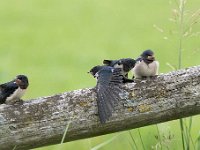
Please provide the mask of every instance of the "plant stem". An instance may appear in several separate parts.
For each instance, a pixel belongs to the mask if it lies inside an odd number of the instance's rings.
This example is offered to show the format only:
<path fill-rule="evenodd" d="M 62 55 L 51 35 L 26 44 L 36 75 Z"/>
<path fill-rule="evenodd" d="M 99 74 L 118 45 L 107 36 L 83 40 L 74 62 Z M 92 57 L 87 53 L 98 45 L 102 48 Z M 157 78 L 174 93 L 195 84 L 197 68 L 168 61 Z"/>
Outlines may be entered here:
<path fill-rule="evenodd" d="M 183 123 L 183 119 L 180 119 L 180 123 L 181 133 L 183 148 L 183 150 L 185 150 L 185 146 L 184 135 L 184 130 Z"/>
<path fill-rule="evenodd" d="M 71 120 L 70 120 L 67 125 L 64 133 L 60 144 L 64 143 L 64 142 L 66 135 L 67 132 L 70 124 L 71 122 Z"/>
<path fill-rule="evenodd" d="M 140 138 L 143 148 L 143 150 L 145 150 L 145 148 L 142 138 L 139 128 L 138 127 L 138 131 Z"/>
<path fill-rule="evenodd" d="M 194 150 L 195 149 L 195 145 L 191 135 L 191 131 L 192 123 L 192 117 L 190 117 L 189 124 L 189 136 L 191 140 Z"/>
<path fill-rule="evenodd" d="M 178 62 L 179 66 L 178 64 L 178 69 L 181 69 L 182 65 L 182 49 L 183 43 L 182 45 L 183 40 L 184 28 L 183 22 L 184 16 L 184 8 L 185 0 L 180 0 L 179 10 L 180 14 L 180 26 L 179 41 L 179 57 Z"/>
<path fill-rule="evenodd" d="M 136 148 L 136 150 L 138 150 L 138 148 L 134 139 L 130 130 L 128 131 L 131 138 Z"/>
<path fill-rule="evenodd" d="M 183 43 L 182 45 L 183 39 L 183 31 L 184 31 L 183 29 L 184 25 L 183 27 L 184 12 L 184 8 L 185 0 L 180 0 L 179 10 L 180 14 L 180 20 L 179 18 L 180 24 L 179 29 L 180 27 L 179 36 L 179 52 L 178 65 L 178 69 L 181 69 L 182 65 L 182 49 Z M 181 136 L 182 138 L 183 150 L 185 150 L 185 143 L 184 134 L 184 130 L 183 121 L 184 123 L 183 119 L 180 119 Z"/>
<path fill-rule="evenodd" d="M 12 150 L 15 150 L 17 146 L 16 144 Z"/>
<path fill-rule="evenodd" d="M 157 124 L 156 124 L 158 135 L 161 148 L 161 150 L 162 150 L 162 139 L 161 138 L 159 129 Z"/>

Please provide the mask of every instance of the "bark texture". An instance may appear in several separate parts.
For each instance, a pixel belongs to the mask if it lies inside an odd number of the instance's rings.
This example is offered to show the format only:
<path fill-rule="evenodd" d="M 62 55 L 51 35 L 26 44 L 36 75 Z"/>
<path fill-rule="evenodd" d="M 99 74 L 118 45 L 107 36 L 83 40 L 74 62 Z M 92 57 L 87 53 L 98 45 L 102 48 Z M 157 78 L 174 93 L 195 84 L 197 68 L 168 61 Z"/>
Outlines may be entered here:
<path fill-rule="evenodd" d="M 197 66 L 161 75 L 153 79 L 138 81 L 135 83 L 127 84 L 122 86 L 123 91 L 120 95 L 121 99 L 112 116 L 106 124 L 100 124 L 97 113 L 96 100 L 96 93 L 94 88 L 89 88 L 77 90 L 51 96 L 38 98 L 26 101 L 23 105 L 0 105 L 0 150 L 11 150 L 16 146 L 15 150 L 24 150 L 59 143 L 68 124 L 71 120 L 65 141 L 70 141 L 106 134 L 119 131 L 131 129 L 144 126 L 167 121 L 184 117 L 195 115 L 200 113 L 200 66 Z"/>

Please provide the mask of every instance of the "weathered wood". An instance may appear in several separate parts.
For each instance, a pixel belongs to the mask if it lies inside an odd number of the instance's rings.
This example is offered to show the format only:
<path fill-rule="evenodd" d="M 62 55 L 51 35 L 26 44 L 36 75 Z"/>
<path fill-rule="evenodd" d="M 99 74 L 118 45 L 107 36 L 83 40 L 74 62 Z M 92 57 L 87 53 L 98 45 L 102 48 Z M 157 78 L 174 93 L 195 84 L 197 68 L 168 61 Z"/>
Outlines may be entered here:
<path fill-rule="evenodd" d="M 82 89 L 46 97 L 42 97 L 25 102 L 23 105 L 0 105 L 0 150 L 9 150 L 16 146 L 16 150 L 23 150 L 59 143 L 61 140 L 67 124 L 71 121 L 67 134 L 66 141 L 70 141 L 106 134 L 119 131 L 131 129 L 148 125 L 198 114 L 200 113 L 200 66 L 197 66 L 158 76 L 157 78 L 140 82 L 123 85 L 123 93 L 120 93 L 121 99 L 119 104 L 110 120 L 106 124 L 102 125 L 100 123 L 97 115 L 96 96 L 95 90 L 91 88 L 87 89 Z"/>

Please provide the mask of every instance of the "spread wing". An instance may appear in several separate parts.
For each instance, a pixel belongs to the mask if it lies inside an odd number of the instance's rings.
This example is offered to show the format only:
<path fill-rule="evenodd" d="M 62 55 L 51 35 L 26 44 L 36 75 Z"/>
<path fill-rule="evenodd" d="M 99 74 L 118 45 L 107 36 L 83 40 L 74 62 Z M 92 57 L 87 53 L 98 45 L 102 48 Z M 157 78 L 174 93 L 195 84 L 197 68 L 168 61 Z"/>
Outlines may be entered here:
<path fill-rule="evenodd" d="M 123 79 L 122 70 L 119 68 L 115 68 L 106 66 L 98 72 L 98 77 L 97 84 L 96 89 L 97 87 L 97 98 L 98 112 L 100 119 L 101 123 L 105 123 L 109 118 L 111 116 L 115 106 L 118 102 L 119 98 L 120 100 L 119 93 L 121 92 L 120 85 L 123 81 Z"/>
<path fill-rule="evenodd" d="M 0 85 L 0 104 L 4 103 L 3 96 L 3 87 L 4 86 Z"/>
<path fill-rule="evenodd" d="M 11 82 L 5 83 L 0 85 L 0 104 L 6 103 L 5 102 L 7 97 L 8 97 L 12 94 L 13 94 L 16 89 L 18 88 L 17 84 L 15 84 L 12 80 Z"/>
<path fill-rule="evenodd" d="M 5 102 L 6 98 L 5 95 L 5 91 L 7 88 L 6 82 L 5 84 L 1 84 L 0 87 L 0 104 L 6 103 Z"/>

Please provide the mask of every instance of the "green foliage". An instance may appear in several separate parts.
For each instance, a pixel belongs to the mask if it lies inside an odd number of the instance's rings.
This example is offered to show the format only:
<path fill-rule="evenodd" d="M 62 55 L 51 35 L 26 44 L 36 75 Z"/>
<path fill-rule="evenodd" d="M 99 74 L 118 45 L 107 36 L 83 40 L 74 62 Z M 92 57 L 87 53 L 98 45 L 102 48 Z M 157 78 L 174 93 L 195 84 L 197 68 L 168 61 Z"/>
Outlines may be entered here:
<path fill-rule="evenodd" d="M 176 9 L 174 9 L 174 13 L 173 17 L 176 24 L 178 24 L 178 28 L 179 27 L 177 30 L 179 34 L 179 40 L 178 63 L 178 69 L 181 69 L 182 67 L 182 56 L 184 44 L 183 43 L 184 38 L 188 37 L 194 34 L 192 30 L 193 30 L 193 26 L 197 23 L 198 23 L 198 19 L 200 19 L 200 12 L 198 9 L 195 13 L 191 14 L 187 14 L 185 8 L 186 4 L 186 0 L 179 0 L 177 4 L 178 4 L 178 8 Z M 190 136 L 191 134 L 192 121 L 192 117 L 190 117 L 189 120 L 189 125 L 186 124 L 186 119 L 181 118 L 180 121 L 180 125 L 182 142 L 182 146 L 183 150 L 189 150 L 190 148 L 190 141 L 192 141 L 193 147 L 194 150 L 194 145 L 192 137 Z M 190 18 L 189 23 L 188 21 L 186 25 L 185 21 L 186 17 Z M 197 31 L 196 33 L 198 33 Z"/>
<path fill-rule="evenodd" d="M 179 67 L 177 61 L 180 57 L 179 52 L 179 42 L 180 36 L 179 32 L 180 26 L 176 24 L 180 16 L 179 9 L 179 2 L 162 0 L 156 0 L 149 2 L 145 0 L 74 0 L 21 0 L 17 1 L 13 0 L 7 0 L 5 1 L 0 1 L 0 61 L 0 83 L 8 81 L 18 74 L 25 74 L 29 77 L 30 83 L 30 87 L 24 99 L 29 99 L 41 96 L 49 95 L 75 89 L 95 86 L 96 82 L 87 72 L 94 65 L 101 64 L 103 59 L 112 59 L 130 57 L 135 58 L 140 55 L 141 51 L 150 48 L 155 51 L 156 57 L 160 63 L 160 72 L 162 73 L 170 71 Z M 130 150 L 136 149 L 138 150 L 143 149 L 143 144 L 146 149 L 179 149 L 182 144 L 181 137 L 181 133 L 178 121 L 172 121 L 156 125 L 140 128 L 140 135 L 137 129 L 127 132 L 123 132 L 116 138 L 99 149 L 104 150 L 114 149 L 119 150 L 123 149 Z M 199 17 L 199 0 L 191 0 L 186 3 L 185 8 L 184 30 L 182 32 L 181 68 L 200 64 L 200 51 L 199 38 L 200 34 Z M 117 134 L 110 134 L 108 135 L 71 142 L 57 146 L 58 145 L 36 149 L 38 150 L 74 149 L 83 150 L 88 150 L 113 138 Z M 199 144 L 199 128 L 200 118 L 197 116 L 190 121 L 182 124 L 185 129 L 185 137 L 190 143 L 190 149 L 194 149 L 194 144 L 198 150 Z"/>

